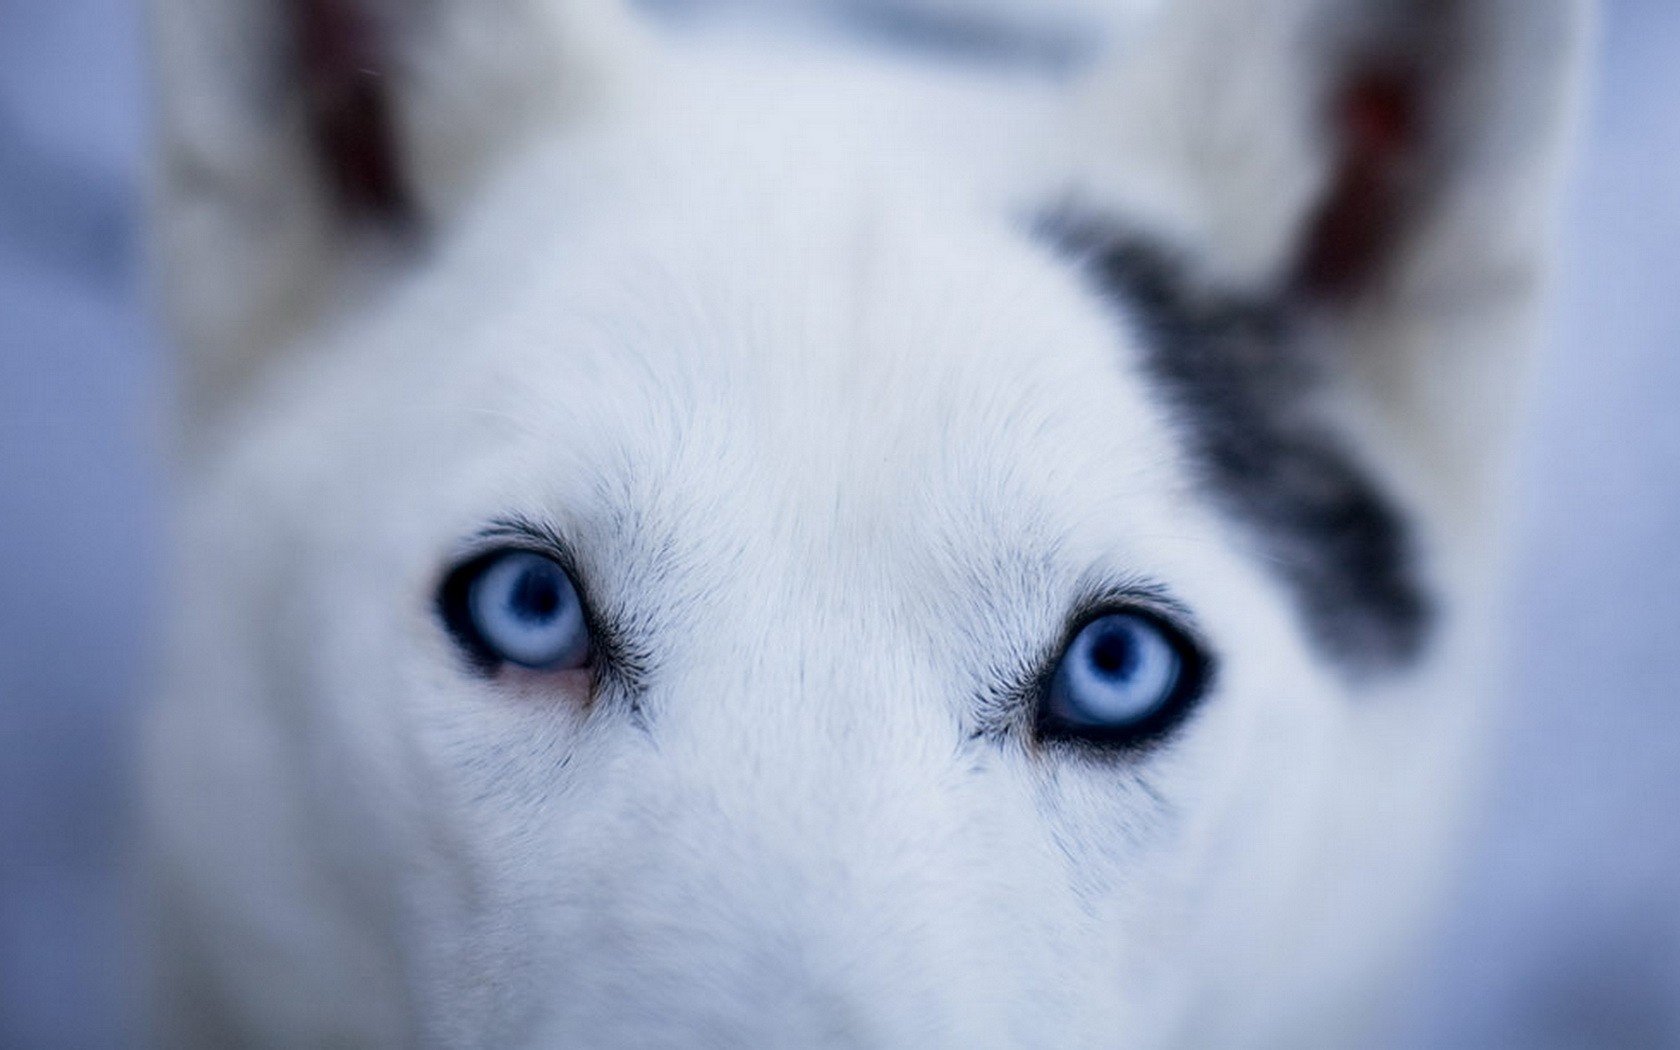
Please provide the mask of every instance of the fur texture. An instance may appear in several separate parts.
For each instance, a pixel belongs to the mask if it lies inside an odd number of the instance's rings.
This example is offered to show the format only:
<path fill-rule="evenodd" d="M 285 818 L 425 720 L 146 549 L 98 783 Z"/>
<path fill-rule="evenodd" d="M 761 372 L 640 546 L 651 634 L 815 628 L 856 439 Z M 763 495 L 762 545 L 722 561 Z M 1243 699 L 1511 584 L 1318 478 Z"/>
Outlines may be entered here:
<path fill-rule="evenodd" d="M 1087 73 L 1049 78 L 746 34 L 666 34 L 586 1 L 373 3 L 357 9 L 383 57 L 372 87 L 394 115 L 389 158 L 413 202 L 401 225 L 348 208 L 297 78 L 300 51 L 280 0 L 158 0 L 166 104 L 157 214 L 162 284 L 188 353 L 178 601 L 168 689 L 149 720 L 147 802 L 157 1021 L 164 1045 L 1106 1047 L 1355 1045 L 1380 1014 L 1444 867 L 1491 665 L 1485 608 L 1497 547 L 1504 447 L 1545 268 L 1549 207 L 1573 86 L 1579 12 L 1563 0 L 1194 0 L 1128 7 L 1112 47 Z M 1118 755 L 1035 741 L 1021 679 L 1054 652 L 1082 598 L 1115 587 L 1165 593 L 1188 609 L 1220 660 L 1215 690 L 1173 738 L 1144 754 Z M 1405 531 L 1398 570 L 1427 597 L 1431 628 L 1373 665 L 1338 654 L 1322 614 L 1368 597 L 1338 572 L 1281 572 L 1267 522 L 1336 495 L 1289 463 L 1209 461 L 1208 438 L 1241 451 L 1244 413 L 1285 412 Z M 553 534 L 570 558 L 622 672 L 589 680 L 473 669 L 433 615 L 438 581 L 486 528 L 514 519 Z M 1287 353 L 1286 394 L 1237 387 L 1277 369 L 1226 367 L 1196 324 L 1163 337 L 1159 305 L 1048 243 L 1041 216 L 1072 211 L 1170 255 L 1175 302 L 1265 302 L 1289 313 L 1286 348 L 1246 339 L 1240 354 Z M 1398 86 L 1404 135 L 1372 137 L 1343 115 L 1373 70 Z M 1363 256 L 1341 285 L 1300 276 L 1332 251 L 1322 230 L 1344 230 Z M 1308 569 L 1342 555 L 1308 529 L 1286 551 Z"/>

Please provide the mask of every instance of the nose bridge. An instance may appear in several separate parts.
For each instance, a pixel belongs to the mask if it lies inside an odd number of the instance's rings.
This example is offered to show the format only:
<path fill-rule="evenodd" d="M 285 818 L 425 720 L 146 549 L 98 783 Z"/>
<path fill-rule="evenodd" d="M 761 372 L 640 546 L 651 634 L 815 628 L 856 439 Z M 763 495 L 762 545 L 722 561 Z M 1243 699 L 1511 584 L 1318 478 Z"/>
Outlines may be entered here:
<path fill-rule="evenodd" d="M 779 749 L 798 746 L 805 736 L 814 736 L 823 755 L 856 747 L 878 750 L 892 741 L 894 727 L 907 722 L 940 736 L 936 723 L 951 714 L 925 645 L 917 645 L 906 635 L 907 618 L 897 610 L 894 588 L 884 587 L 862 566 L 841 567 L 829 560 L 821 570 L 809 563 L 822 553 L 807 549 L 808 558 L 787 557 L 778 565 L 766 565 L 755 578 L 735 580 L 728 593 L 714 595 L 715 615 L 689 633 L 682 664 L 665 684 L 672 696 L 660 709 L 698 731 L 726 726 L 743 749 L 763 743 Z"/>
<path fill-rule="evenodd" d="M 767 632 L 742 657 L 710 659 L 674 683 L 651 728 L 670 773 L 716 803 L 715 819 L 772 834 L 806 835 L 819 820 L 826 839 L 852 833 L 854 824 L 877 825 L 886 810 L 900 826 L 934 820 L 930 812 L 953 804 L 940 768 L 951 760 L 958 737 L 947 707 L 923 674 L 891 653 L 864 645 L 821 646 L 785 632 Z"/>
<path fill-rule="evenodd" d="M 975 798 L 956 774 L 957 746 L 948 711 L 926 674 L 890 651 L 862 652 L 852 646 L 827 644 L 820 621 L 797 629 L 782 625 L 753 632 L 751 657 L 698 661 L 664 686 L 649 727 L 655 746 L 637 771 L 639 811 L 652 817 L 627 847 L 638 854 L 636 895 L 674 902 L 660 917 L 658 937 L 730 986 L 756 987 L 798 1007 L 783 1019 L 791 1032 L 817 1017 L 857 1036 L 833 1045 L 988 1046 L 983 1022 L 992 991 L 970 985 L 990 981 L 975 934 L 980 895 L 967 893 L 964 873 L 985 869 L 972 835 Z"/>

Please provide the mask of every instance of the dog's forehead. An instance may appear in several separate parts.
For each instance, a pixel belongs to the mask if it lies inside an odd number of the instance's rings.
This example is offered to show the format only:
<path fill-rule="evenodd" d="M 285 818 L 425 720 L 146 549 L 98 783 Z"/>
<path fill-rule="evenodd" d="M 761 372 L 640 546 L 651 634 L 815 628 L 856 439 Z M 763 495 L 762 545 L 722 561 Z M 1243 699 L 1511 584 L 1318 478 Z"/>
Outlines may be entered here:
<path fill-rule="evenodd" d="M 1040 242 L 1029 214 L 971 206 L 912 183 L 781 182 L 750 193 L 737 181 L 697 208 L 706 187 L 693 176 L 682 196 L 619 190 L 601 196 L 586 218 L 570 218 L 536 263 L 507 267 L 503 284 L 445 352 L 464 381 L 437 384 L 451 400 L 452 449 L 473 493 L 447 521 L 455 531 L 508 515 L 552 525 L 582 569 L 595 601 L 612 615 L 646 624 L 661 654 L 685 638 L 718 643 L 718 632 L 801 631 L 800 624 L 846 621 L 854 639 L 896 623 L 881 651 L 905 644 L 904 626 L 962 622 L 968 650 L 1006 652 L 1056 636 L 1073 607 L 1096 587 L 1167 585 L 1188 601 L 1205 598 L 1215 577 L 1227 591 L 1249 587 L 1239 556 L 1199 494 L 1169 410 L 1148 378 L 1141 338 L 1068 262 Z M 734 610 L 727 622 L 688 623 L 688 609 Z"/>
<path fill-rule="evenodd" d="M 337 433 L 329 483 L 355 488 L 355 503 L 406 534 L 418 566 L 433 566 L 476 530 L 510 516 L 552 524 L 593 580 L 597 599 L 641 611 L 771 578 L 781 594 L 853 602 L 867 619 L 914 591 L 970 596 L 993 588 L 1018 628 L 1028 618 L 1050 630 L 1091 583 L 1167 582 L 1193 602 L 1211 579 L 1246 580 L 1251 573 L 1202 494 L 1175 418 L 1150 370 L 1143 334 L 1039 233 L 1046 195 L 976 165 L 949 163 L 964 136 L 847 135 L 799 121 L 783 135 L 744 135 L 695 127 L 616 130 L 598 140 L 568 140 L 512 166 L 458 235 L 439 245 L 427 269 L 369 329 L 348 332 L 352 374 L 325 378 L 327 387 L 379 389 L 380 397 L 332 395 L 328 422 L 309 412 L 310 442 Z M 751 140 L 768 152 L 747 164 L 735 150 Z"/>
<path fill-rule="evenodd" d="M 643 476 L 688 476 L 696 486 L 730 485 L 742 500 L 756 492 L 779 503 L 813 500 L 819 523 L 838 516 L 903 513 L 930 496 L 948 508 L 971 500 L 1001 525 L 1014 510 L 1033 517 L 1056 512 L 1051 502 L 1124 505 L 1146 491 L 1166 493 L 1185 483 L 1164 410 L 1143 374 L 1137 337 L 1068 265 L 1036 240 L 1028 215 L 914 179 L 837 178 L 828 166 L 808 180 L 784 169 L 747 186 L 739 174 L 709 186 L 700 165 L 679 186 L 623 186 L 597 196 L 585 215 L 570 215 L 537 259 L 513 268 L 461 352 L 488 381 L 468 385 L 462 402 L 478 412 L 515 420 L 556 463 L 585 474 L 632 465 Z"/>

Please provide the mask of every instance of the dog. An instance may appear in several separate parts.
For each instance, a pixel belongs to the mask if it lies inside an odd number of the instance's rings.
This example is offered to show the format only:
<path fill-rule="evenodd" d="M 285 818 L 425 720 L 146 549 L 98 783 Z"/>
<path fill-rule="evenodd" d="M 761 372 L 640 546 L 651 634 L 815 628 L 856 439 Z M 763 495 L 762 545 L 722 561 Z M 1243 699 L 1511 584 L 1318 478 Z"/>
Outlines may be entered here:
<path fill-rule="evenodd" d="M 160 142 L 151 216 L 158 289 L 181 352 L 178 545 L 163 694 L 146 719 L 143 824 L 149 1015 L 162 1046 L 523 1047 L 1288 1047 L 1364 1045 L 1392 1016 L 1455 856 L 1498 674 L 1496 596 L 1513 437 L 1545 300 L 1555 211 L 1580 77 L 1584 13 L 1573 0 L 1167 0 L 1089 8 L 1112 32 L 1067 63 L 1017 62 L 762 25 L 681 26 L 601 0 L 155 0 Z M 1030 5 L 903 4 L 921 24 L 1030 20 Z"/>

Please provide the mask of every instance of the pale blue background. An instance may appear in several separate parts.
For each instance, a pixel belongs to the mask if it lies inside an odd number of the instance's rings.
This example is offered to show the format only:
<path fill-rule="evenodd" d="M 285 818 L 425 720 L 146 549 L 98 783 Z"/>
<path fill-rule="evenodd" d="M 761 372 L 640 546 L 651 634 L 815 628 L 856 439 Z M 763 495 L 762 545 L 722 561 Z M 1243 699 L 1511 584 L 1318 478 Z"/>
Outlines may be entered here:
<path fill-rule="evenodd" d="M 1417 991 L 1406 1047 L 1680 1047 L 1680 529 L 1680 5 L 1671 0 L 1622 0 L 1609 7 L 1584 162 L 1575 181 L 1557 343 L 1547 359 L 1528 472 L 1532 506 L 1512 602 L 1521 655 L 1493 808 L 1434 967 Z M 0 0 L 0 845 L 0 1048 L 122 1047 L 119 882 L 127 720 L 147 675 L 145 637 L 155 607 L 165 360 L 147 331 L 135 286 L 135 172 L 144 137 L 138 15 L 131 0 Z"/>

